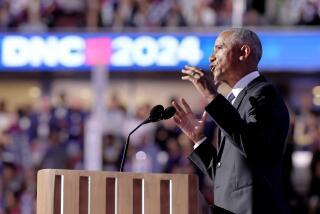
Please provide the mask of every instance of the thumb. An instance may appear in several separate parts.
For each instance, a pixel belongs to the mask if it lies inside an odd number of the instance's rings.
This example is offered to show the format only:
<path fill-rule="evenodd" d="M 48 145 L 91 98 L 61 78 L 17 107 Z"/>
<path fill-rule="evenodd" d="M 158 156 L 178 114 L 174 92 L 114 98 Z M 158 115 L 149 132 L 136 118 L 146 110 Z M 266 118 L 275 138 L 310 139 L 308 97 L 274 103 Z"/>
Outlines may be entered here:
<path fill-rule="evenodd" d="M 204 111 L 200 121 L 203 122 L 205 122 L 207 119 L 208 113 L 205 111 Z"/>

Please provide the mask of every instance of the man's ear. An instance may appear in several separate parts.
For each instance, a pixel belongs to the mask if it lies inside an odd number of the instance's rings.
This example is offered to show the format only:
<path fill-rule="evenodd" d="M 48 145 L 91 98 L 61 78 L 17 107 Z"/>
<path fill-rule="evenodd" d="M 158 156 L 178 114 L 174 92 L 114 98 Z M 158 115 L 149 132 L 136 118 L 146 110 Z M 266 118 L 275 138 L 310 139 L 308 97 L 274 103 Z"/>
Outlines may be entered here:
<path fill-rule="evenodd" d="M 240 50 L 241 50 L 241 53 L 239 57 L 239 60 L 242 61 L 245 59 L 246 59 L 250 56 L 251 52 L 251 50 L 250 46 L 249 46 L 245 44 L 245 45 L 242 46 Z"/>

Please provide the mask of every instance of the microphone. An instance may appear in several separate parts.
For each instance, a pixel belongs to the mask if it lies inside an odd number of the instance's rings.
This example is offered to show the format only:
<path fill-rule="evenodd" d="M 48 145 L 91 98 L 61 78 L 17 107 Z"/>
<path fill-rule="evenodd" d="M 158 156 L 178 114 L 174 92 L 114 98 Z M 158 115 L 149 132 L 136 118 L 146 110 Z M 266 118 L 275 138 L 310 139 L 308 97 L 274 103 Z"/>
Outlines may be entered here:
<path fill-rule="evenodd" d="M 156 122 L 160 120 L 161 120 L 163 112 L 164 112 L 164 107 L 161 105 L 158 105 L 154 106 L 151 110 L 148 118 L 144 120 L 142 124 L 140 125 L 146 124 L 152 122 Z"/>
<path fill-rule="evenodd" d="M 126 158 L 129 142 L 130 136 L 139 128 L 143 125 L 148 123 L 155 122 L 162 120 L 165 120 L 170 118 L 175 114 L 176 110 L 173 106 L 170 106 L 165 109 L 164 108 L 162 105 L 155 105 L 151 110 L 148 118 L 146 119 L 140 124 L 132 131 L 129 134 L 127 138 L 123 154 L 121 162 L 120 171 L 121 172 L 123 172 L 124 163 Z"/>
<path fill-rule="evenodd" d="M 171 106 L 168 107 L 164 110 L 162 115 L 162 119 L 165 119 L 163 120 L 169 119 L 174 115 L 176 111 L 175 107 Z"/>

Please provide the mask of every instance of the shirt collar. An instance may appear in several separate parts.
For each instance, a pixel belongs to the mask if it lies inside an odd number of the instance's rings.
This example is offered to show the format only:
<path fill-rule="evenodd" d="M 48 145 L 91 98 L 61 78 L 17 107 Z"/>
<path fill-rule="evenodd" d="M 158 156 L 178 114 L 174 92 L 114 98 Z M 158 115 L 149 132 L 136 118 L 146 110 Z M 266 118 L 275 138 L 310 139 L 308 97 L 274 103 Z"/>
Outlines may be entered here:
<path fill-rule="evenodd" d="M 234 95 L 236 99 L 237 97 L 240 93 L 251 81 L 260 76 L 260 73 L 257 71 L 253 71 L 255 72 L 251 72 L 240 79 L 234 86 L 227 96 L 228 97 L 232 92 Z M 234 98 L 233 101 L 235 100 Z"/>

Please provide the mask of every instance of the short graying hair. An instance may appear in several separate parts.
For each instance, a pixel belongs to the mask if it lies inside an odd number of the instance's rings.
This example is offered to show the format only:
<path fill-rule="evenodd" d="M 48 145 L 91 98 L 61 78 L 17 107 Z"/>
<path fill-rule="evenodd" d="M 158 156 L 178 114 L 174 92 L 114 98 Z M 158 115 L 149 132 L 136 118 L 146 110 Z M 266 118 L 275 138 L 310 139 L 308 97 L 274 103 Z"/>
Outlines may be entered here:
<path fill-rule="evenodd" d="M 249 45 L 252 51 L 252 55 L 258 64 L 262 56 L 262 45 L 260 40 L 256 33 L 251 30 L 243 28 L 232 28 L 225 31 L 223 32 L 230 32 L 232 37 L 231 40 L 234 44 L 237 44 L 242 45 L 244 44 Z"/>

